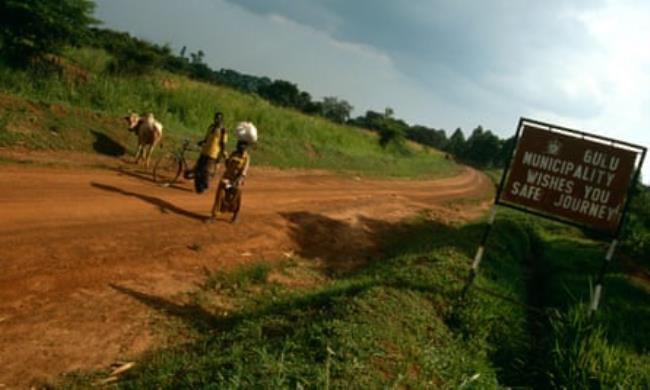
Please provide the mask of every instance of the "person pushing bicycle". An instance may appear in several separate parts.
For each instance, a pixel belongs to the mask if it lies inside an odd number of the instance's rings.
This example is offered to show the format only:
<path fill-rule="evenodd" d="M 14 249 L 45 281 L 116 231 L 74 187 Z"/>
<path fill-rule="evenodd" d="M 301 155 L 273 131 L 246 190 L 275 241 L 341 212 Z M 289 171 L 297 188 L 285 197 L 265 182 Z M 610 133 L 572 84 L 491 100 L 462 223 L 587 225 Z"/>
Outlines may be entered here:
<path fill-rule="evenodd" d="M 244 141 L 237 141 L 236 150 L 232 152 L 225 162 L 225 171 L 221 179 L 215 196 L 215 200 L 212 208 L 211 217 L 211 221 L 215 221 L 218 215 L 222 210 L 222 202 L 227 201 L 232 204 L 233 208 L 229 211 L 233 212 L 232 221 L 233 223 L 237 221 L 241 198 L 241 187 L 248 172 L 250 164 L 250 155 L 246 150 L 248 143 Z M 228 197 L 228 199 L 223 198 Z"/>
<path fill-rule="evenodd" d="M 186 175 L 187 178 L 194 178 L 195 190 L 199 194 L 204 192 L 209 186 L 209 180 L 216 170 L 217 164 L 227 158 L 225 147 L 228 139 L 227 129 L 223 126 L 223 113 L 216 111 L 213 122 L 208 129 L 204 139 L 197 144 L 203 148 L 193 170 Z"/>
<path fill-rule="evenodd" d="M 232 152 L 225 162 L 225 170 L 219 183 L 211 213 L 210 223 L 216 221 L 218 215 L 223 212 L 233 212 L 231 222 L 237 222 L 239 211 L 241 204 L 241 188 L 247 175 L 250 164 L 250 155 L 247 150 L 250 145 L 257 143 L 257 130 L 253 124 L 249 122 L 241 122 L 236 129 L 236 134 L 238 141 L 236 146 L 236 150 Z"/>

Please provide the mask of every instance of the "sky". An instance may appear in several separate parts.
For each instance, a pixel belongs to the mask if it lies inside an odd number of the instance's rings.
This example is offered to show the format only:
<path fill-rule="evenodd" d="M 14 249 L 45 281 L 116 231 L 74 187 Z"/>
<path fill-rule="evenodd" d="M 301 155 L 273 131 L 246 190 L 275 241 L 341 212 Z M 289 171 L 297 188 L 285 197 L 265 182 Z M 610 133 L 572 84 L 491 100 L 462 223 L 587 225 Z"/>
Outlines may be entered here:
<path fill-rule="evenodd" d="M 650 1 L 643 0 L 289 0 L 97 0 L 96 17 L 108 28 L 123 31 L 158 44 L 169 44 L 176 52 L 186 45 L 188 52 L 205 51 L 205 62 L 215 69 L 229 68 L 245 73 L 293 82 L 317 99 L 327 96 L 343 98 L 355 106 L 353 115 L 362 115 L 369 109 L 382 112 L 390 106 L 397 116 L 410 123 L 445 129 L 448 134 L 460 126 L 467 136 L 479 124 L 504 138 L 514 135 L 519 117 L 526 117 L 646 146 L 650 144 Z M 650 165 L 648 161 L 643 170 L 644 182 L 650 182 Z"/>

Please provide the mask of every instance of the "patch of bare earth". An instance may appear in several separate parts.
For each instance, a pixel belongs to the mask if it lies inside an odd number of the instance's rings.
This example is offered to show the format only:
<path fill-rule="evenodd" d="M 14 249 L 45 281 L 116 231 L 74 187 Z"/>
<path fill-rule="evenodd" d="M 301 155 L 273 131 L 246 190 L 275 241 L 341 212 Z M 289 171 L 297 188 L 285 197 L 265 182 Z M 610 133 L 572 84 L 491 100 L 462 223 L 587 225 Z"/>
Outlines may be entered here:
<path fill-rule="evenodd" d="M 487 206 L 482 201 L 491 197 L 493 188 L 486 176 L 468 168 L 459 176 L 436 180 L 380 179 L 353 179 L 323 172 L 299 170 L 253 169 L 243 189 L 243 209 L 240 223 L 232 225 L 224 221 L 214 224 L 203 223 L 211 207 L 214 188 L 205 195 L 196 195 L 188 182 L 173 188 L 163 188 L 153 183 L 148 172 L 117 160 L 102 160 L 116 169 L 91 169 L 83 167 L 84 156 L 67 153 L 66 158 L 81 161 L 65 169 L 34 164 L 0 164 L 0 351 L 0 383 L 11 388 L 27 387 L 36 378 L 49 378 L 70 370 L 107 367 L 116 361 L 130 358 L 150 347 L 155 339 L 151 327 L 152 312 L 191 313 L 192 308 L 175 297 L 201 284 L 207 271 L 228 270 L 253 261 L 295 258 L 310 265 L 284 273 L 271 273 L 270 280 L 297 286 L 319 283 L 319 276 L 308 267 L 343 269 L 355 268 L 372 251 L 382 231 L 423 209 L 450 221 L 481 214 Z M 445 202 L 462 198 L 474 200 L 456 211 L 447 209 Z M 42 161 L 61 155 L 35 152 L 28 159 Z M 14 156 L 15 151 L 0 150 L 0 155 Z"/>

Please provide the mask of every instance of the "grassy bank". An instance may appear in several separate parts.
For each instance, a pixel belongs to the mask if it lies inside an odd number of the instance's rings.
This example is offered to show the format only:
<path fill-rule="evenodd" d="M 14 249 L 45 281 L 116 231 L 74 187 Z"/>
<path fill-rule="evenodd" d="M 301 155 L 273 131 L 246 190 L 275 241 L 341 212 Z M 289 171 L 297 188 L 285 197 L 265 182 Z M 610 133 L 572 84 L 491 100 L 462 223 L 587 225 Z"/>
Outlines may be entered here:
<path fill-rule="evenodd" d="M 103 51 L 91 49 L 78 49 L 67 52 L 65 65 L 62 72 L 42 74 L 35 70 L 17 70 L 0 65 L 0 88 L 6 95 L 0 102 L 0 146 L 23 145 L 30 148 L 70 149 L 91 152 L 103 152 L 96 147 L 97 137 L 104 137 L 99 141 L 109 144 L 109 152 L 116 153 L 134 143 L 128 136 L 120 117 L 133 109 L 139 112 L 152 111 L 165 127 L 165 148 L 172 148 L 181 138 L 201 139 L 217 108 L 224 112 L 227 127 L 232 128 L 237 121 L 252 120 L 260 130 L 260 142 L 255 154 L 255 163 L 286 168 L 312 168 L 380 175 L 403 176 L 444 176 L 456 174 L 460 168 L 434 149 L 411 146 L 404 149 L 383 148 L 379 146 L 376 134 L 348 126 L 338 125 L 319 117 L 308 116 L 293 110 L 274 106 L 257 96 L 242 93 L 226 88 L 196 82 L 170 73 L 158 72 L 145 77 L 131 77 L 111 75 L 105 69 L 111 57 Z"/>
<path fill-rule="evenodd" d="M 209 274 L 203 287 L 191 293 L 192 301 L 180 306 L 127 288 L 123 292 L 184 324 L 196 336 L 182 345 L 150 352 L 118 383 L 120 388 L 159 387 L 164 388 L 360 388 L 406 387 L 423 388 L 495 388 L 523 383 L 521 373 L 528 349 L 526 311 L 522 306 L 509 304 L 486 295 L 471 293 L 461 305 L 458 300 L 470 258 L 483 229 L 481 224 L 450 227 L 422 218 L 404 225 L 381 227 L 374 238 L 385 254 L 360 270 L 341 276 L 329 273 L 321 274 L 322 281 L 313 286 L 297 287 L 292 283 L 277 282 L 291 276 L 299 266 L 292 260 L 254 265 L 229 274 Z M 522 259 L 529 250 L 527 230 L 518 224 L 503 221 L 487 263 L 485 275 L 477 280 L 480 287 L 519 300 L 523 294 L 523 281 L 511 278 L 522 273 Z M 98 373 L 68 383 L 69 387 L 86 384 L 103 374 Z"/>
<path fill-rule="evenodd" d="M 119 379 L 117 388 L 378 388 L 395 387 L 418 388 L 500 388 L 507 387 L 558 388 L 646 388 L 650 384 L 648 370 L 648 287 L 635 282 L 616 266 L 609 275 L 601 311 L 591 320 L 586 314 L 590 278 L 596 274 L 604 248 L 573 229 L 544 223 L 507 211 L 497 220 L 479 276 L 463 302 L 459 298 L 471 260 L 485 225 L 480 223 L 449 227 L 423 217 L 409 223 L 378 228 L 375 239 L 385 256 L 371 260 L 362 269 L 341 275 L 310 268 L 312 285 L 297 285 L 290 280 L 298 273 L 304 279 L 309 258 L 257 263 L 228 274 L 218 272 L 206 276 L 205 283 L 182 304 L 128 289 L 121 290 L 176 323 L 172 336 L 192 334 L 185 342 L 146 353 L 134 369 Z M 107 375 L 108 371 L 68 375 L 61 388 L 81 387 Z"/>

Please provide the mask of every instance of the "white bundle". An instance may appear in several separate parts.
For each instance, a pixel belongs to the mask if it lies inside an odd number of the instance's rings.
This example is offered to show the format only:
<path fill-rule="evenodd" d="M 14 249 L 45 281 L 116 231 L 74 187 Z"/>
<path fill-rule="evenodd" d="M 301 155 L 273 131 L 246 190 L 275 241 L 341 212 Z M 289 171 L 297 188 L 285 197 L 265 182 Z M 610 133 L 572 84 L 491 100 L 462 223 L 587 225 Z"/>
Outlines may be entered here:
<path fill-rule="evenodd" d="M 240 122 L 236 127 L 235 132 L 236 138 L 240 141 L 251 143 L 257 143 L 257 130 L 255 126 L 250 122 Z"/>

